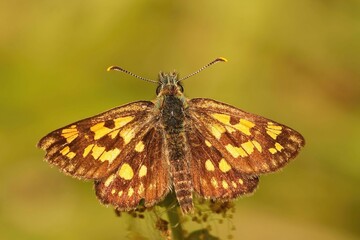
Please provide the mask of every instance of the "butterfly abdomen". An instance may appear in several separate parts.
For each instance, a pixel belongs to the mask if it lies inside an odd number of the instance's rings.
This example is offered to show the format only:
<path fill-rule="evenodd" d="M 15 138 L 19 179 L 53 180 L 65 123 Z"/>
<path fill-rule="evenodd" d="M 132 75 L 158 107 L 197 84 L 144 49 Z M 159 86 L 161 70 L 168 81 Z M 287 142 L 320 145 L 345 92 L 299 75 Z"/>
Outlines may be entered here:
<path fill-rule="evenodd" d="M 180 207 L 184 213 L 191 212 L 193 208 L 192 193 L 193 191 L 189 166 L 189 157 L 187 149 L 187 141 L 184 128 L 185 115 L 184 110 L 184 105 L 180 98 L 170 95 L 164 97 L 163 103 L 161 111 L 162 122 L 165 132 L 165 142 L 168 153 L 167 155 L 170 166 L 170 171 L 172 178 L 174 190 Z"/>

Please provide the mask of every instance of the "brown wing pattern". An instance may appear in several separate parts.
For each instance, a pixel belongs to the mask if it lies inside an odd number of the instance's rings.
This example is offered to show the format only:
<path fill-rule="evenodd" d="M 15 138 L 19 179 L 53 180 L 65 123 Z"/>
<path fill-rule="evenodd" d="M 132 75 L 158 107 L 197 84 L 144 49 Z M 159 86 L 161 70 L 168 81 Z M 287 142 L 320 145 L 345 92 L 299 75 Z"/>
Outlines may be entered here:
<path fill-rule="evenodd" d="M 90 118 L 84 119 L 54 131 L 50 133 L 39 141 L 38 147 L 46 151 L 45 159 L 50 163 L 60 168 L 65 173 L 83 179 L 98 179 L 106 176 L 116 169 L 129 152 L 133 151 L 137 141 L 136 138 L 141 138 L 148 132 L 153 121 L 154 103 L 146 101 L 140 101 L 118 107 Z"/>
<path fill-rule="evenodd" d="M 271 120 L 252 114 L 242 111 L 232 106 L 209 99 L 203 99 L 193 99 L 188 101 L 189 109 L 189 117 L 199 133 L 209 142 L 229 164 L 233 168 L 238 172 L 247 175 L 257 175 L 274 171 L 282 167 L 297 155 L 301 147 L 305 144 L 304 139 L 298 132 L 288 127 Z"/>
<path fill-rule="evenodd" d="M 169 190 L 169 167 L 163 154 L 165 154 L 162 133 L 154 128 L 152 128 L 137 144 L 134 151 L 130 152 L 123 160 L 119 166 L 118 170 L 106 178 L 96 181 L 95 184 L 96 193 L 99 199 L 105 204 L 110 204 L 123 211 L 127 211 L 136 208 L 143 198 L 146 207 L 149 207 L 160 201 L 165 197 Z"/>
<path fill-rule="evenodd" d="M 227 200 L 235 198 L 240 195 L 247 194 L 253 192 L 258 184 L 258 180 L 257 176 L 251 176 L 243 174 L 232 167 L 229 163 L 217 149 L 208 142 L 199 130 L 194 127 L 187 132 L 187 136 L 191 151 L 192 158 L 190 164 L 190 168 L 194 189 L 199 195 L 206 198 Z"/>

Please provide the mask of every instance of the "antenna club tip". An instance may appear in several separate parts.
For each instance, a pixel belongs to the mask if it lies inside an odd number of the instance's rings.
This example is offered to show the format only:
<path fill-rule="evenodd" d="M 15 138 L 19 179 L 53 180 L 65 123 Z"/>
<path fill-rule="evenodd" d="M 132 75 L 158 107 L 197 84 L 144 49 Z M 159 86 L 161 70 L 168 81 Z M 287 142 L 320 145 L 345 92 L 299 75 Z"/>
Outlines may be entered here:
<path fill-rule="evenodd" d="M 226 58 L 222 57 L 218 57 L 217 60 L 224 62 L 228 62 L 228 60 Z"/>
<path fill-rule="evenodd" d="M 120 68 L 116 66 L 111 66 L 107 68 L 107 71 L 117 70 Z"/>

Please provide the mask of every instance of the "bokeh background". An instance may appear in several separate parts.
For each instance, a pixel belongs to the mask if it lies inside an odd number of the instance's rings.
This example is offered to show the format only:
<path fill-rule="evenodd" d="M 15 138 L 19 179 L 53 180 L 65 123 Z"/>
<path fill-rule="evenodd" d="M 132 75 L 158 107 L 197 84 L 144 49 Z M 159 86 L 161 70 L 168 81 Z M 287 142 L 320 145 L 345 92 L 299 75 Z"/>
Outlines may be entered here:
<path fill-rule="evenodd" d="M 155 98 L 155 86 L 117 72 L 105 72 L 109 65 L 119 65 L 142 76 L 155 79 L 159 70 L 179 70 L 183 77 L 219 56 L 228 57 L 229 63 L 214 66 L 184 82 L 186 96 L 191 97 L 206 97 L 229 103 L 250 112 L 259 114 L 293 127 L 305 136 L 307 143 L 299 157 L 282 171 L 262 177 L 260 186 L 255 195 L 237 201 L 237 215 L 231 220 L 236 226 L 235 237 L 241 239 L 360 239 L 360 139 L 360 2 L 355 0 L 314 0 L 292 1 L 281 0 L 225 1 L 204 0 L 196 1 L 129 1 L 78 1 L 5 0 L 0 3 L 0 204 L 0 239 L 122 239 L 129 232 L 127 223 L 137 224 L 135 220 L 116 218 L 112 210 L 100 205 L 93 192 L 92 182 L 81 182 L 66 176 L 42 160 L 45 153 L 34 146 L 42 136 L 57 128 L 116 106 L 137 100 L 149 100 Z M 220 226 L 214 233 L 223 231 Z"/>

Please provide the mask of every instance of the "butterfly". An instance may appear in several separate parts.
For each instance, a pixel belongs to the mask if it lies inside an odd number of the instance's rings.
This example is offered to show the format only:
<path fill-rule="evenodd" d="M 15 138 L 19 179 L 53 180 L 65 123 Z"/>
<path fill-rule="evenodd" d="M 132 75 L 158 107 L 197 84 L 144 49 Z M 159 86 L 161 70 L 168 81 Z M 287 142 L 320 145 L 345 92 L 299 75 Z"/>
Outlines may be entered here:
<path fill-rule="evenodd" d="M 94 180 L 96 195 L 103 204 L 109 204 L 121 211 L 131 211 L 141 204 L 146 207 L 150 207 L 162 201 L 170 191 L 174 192 L 179 206 L 184 214 L 193 212 L 194 207 L 193 200 L 194 194 L 207 199 L 227 201 L 252 192 L 256 189 L 261 174 L 273 172 L 283 167 L 298 154 L 305 141 L 301 134 L 286 126 L 268 119 L 211 99 L 201 98 L 188 99 L 184 95 L 182 81 L 218 62 L 225 62 L 226 58 L 218 58 L 181 80 L 176 72 L 160 72 L 158 81 L 143 78 L 114 65 L 107 70 L 121 71 L 141 79 L 158 85 L 156 92 L 157 98 L 152 101 L 137 101 L 115 108 L 92 117 L 81 120 L 51 132 L 39 141 L 38 147 L 46 151 L 45 161 L 56 166 L 67 175 L 86 180 Z"/>

